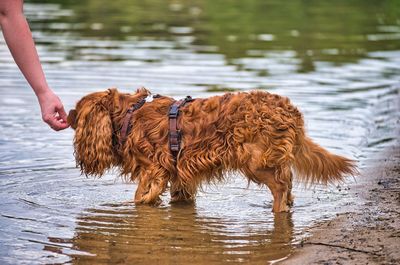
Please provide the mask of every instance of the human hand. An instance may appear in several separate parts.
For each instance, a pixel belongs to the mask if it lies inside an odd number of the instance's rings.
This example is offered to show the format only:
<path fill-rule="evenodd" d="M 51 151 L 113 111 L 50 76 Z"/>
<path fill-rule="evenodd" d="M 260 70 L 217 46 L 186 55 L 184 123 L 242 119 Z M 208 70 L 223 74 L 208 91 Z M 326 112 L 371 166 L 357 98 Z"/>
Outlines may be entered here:
<path fill-rule="evenodd" d="M 54 92 L 47 88 L 46 92 L 38 94 L 37 95 L 41 109 L 42 117 L 43 121 L 47 123 L 53 130 L 57 131 L 65 129 L 69 127 L 69 125 L 67 122 L 67 115 L 65 111 L 62 103 L 58 96 L 54 94 Z"/>

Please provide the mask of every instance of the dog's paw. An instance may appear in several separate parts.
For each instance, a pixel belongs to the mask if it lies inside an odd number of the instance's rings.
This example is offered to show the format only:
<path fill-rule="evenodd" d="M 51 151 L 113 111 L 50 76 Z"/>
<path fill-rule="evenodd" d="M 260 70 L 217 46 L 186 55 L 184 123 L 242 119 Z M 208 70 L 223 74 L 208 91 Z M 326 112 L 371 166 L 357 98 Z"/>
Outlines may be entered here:
<path fill-rule="evenodd" d="M 185 204 L 190 204 L 194 203 L 194 199 L 178 198 L 174 197 L 176 198 L 171 198 L 170 203 L 171 204 L 180 204 L 178 203 Z"/>
<path fill-rule="evenodd" d="M 134 202 L 136 205 L 141 204 L 145 204 L 155 206 L 159 206 L 162 202 L 162 200 L 158 197 L 152 197 L 144 195 L 145 196 L 141 196 L 140 199 L 135 199 Z"/>
<path fill-rule="evenodd" d="M 183 191 L 177 191 L 172 194 L 171 197 L 170 203 L 192 203 L 194 202 L 194 198 L 187 193 Z"/>

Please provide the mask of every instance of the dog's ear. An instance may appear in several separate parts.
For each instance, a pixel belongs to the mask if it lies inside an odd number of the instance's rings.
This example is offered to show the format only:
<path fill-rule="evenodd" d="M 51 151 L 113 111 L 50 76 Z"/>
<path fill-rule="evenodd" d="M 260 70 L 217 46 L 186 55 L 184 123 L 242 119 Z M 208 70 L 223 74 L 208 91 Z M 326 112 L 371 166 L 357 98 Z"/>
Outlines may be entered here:
<path fill-rule="evenodd" d="M 76 129 L 76 121 L 77 111 L 74 109 L 72 109 L 71 111 L 70 109 L 67 119 L 68 124 L 70 124 L 71 128 Z"/>
<path fill-rule="evenodd" d="M 114 154 L 112 140 L 113 128 L 109 110 L 104 105 L 104 98 L 102 97 L 97 100 L 88 100 L 87 102 L 81 103 L 79 110 L 75 116 L 75 123 L 76 127 L 74 140 L 75 156 L 77 163 L 80 167 L 82 172 L 88 175 L 101 176 L 112 166 L 115 159 Z M 72 120 L 73 115 L 71 115 Z"/>

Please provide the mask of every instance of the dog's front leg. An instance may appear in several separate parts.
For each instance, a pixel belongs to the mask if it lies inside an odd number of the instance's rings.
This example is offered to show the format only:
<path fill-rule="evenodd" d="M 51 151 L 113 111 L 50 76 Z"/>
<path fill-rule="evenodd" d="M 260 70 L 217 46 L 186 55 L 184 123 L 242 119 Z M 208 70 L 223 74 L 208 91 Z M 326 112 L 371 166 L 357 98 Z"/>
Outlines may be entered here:
<path fill-rule="evenodd" d="M 172 186 L 174 185 L 172 185 L 170 190 L 171 198 L 171 203 L 183 202 L 187 202 L 189 203 L 194 201 L 194 195 L 190 194 L 188 191 L 183 188 L 179 188 L 177 189 Z"/>
<path fill-rule="evenodd" d="M 139 183 L 135 195 L 135 200 L 134 198 L 135 203 L 140 204 L 159 204 L 161 201 L 160 196 L 166 189 L 168 181 L 168 175 L 166 170 L 160 167 L 155 167 L 142 173 L 139 179 Z"/>
<path fill-rule="evenodd" d="M 170 184 L 171 203 L 185 202 L 188 203 L 194 202 L 195 199 L 195 195 L 199 184 L 197 182 L 193 181 L 189 182 L 188 184 L 184 184 L 179 178 L 180 177 L 176 176 L 170 179 Z M 199 177 L 195 177 L 192 179 L 200 179 Z"/>

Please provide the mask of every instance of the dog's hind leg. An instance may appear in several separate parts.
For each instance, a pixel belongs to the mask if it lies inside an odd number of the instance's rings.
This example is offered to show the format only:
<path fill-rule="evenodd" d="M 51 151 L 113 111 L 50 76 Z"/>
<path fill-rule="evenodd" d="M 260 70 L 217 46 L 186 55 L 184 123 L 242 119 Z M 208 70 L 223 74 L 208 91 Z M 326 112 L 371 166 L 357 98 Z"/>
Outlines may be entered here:
<path fill-rule="evenodd" d="M 139 183 L 135 195 L 135 200 L 134 198 L 135 203 L 152 204 L 159 204 L 161 201 L 160 196 L 166 189 L 169 178 L 168 171 L 163 168 L 159 166 L 152 166 L 151 168 L 145 171 L 141 172 L 139 179 Z"/>
<path fill-rule="evenodd" d="M 274 168 L 269 168 L 252 170 L 245 175 L 251 180 L 259 184 L 264 184 L 270 189 L 274 199 L 272 212 L 288 212 L 290 207 L 293 203 L 293 198 L 291 194 L 291 189 L 292 185 L 291 180 L 292 174 L 289 167 L 278 167 Z"/>

